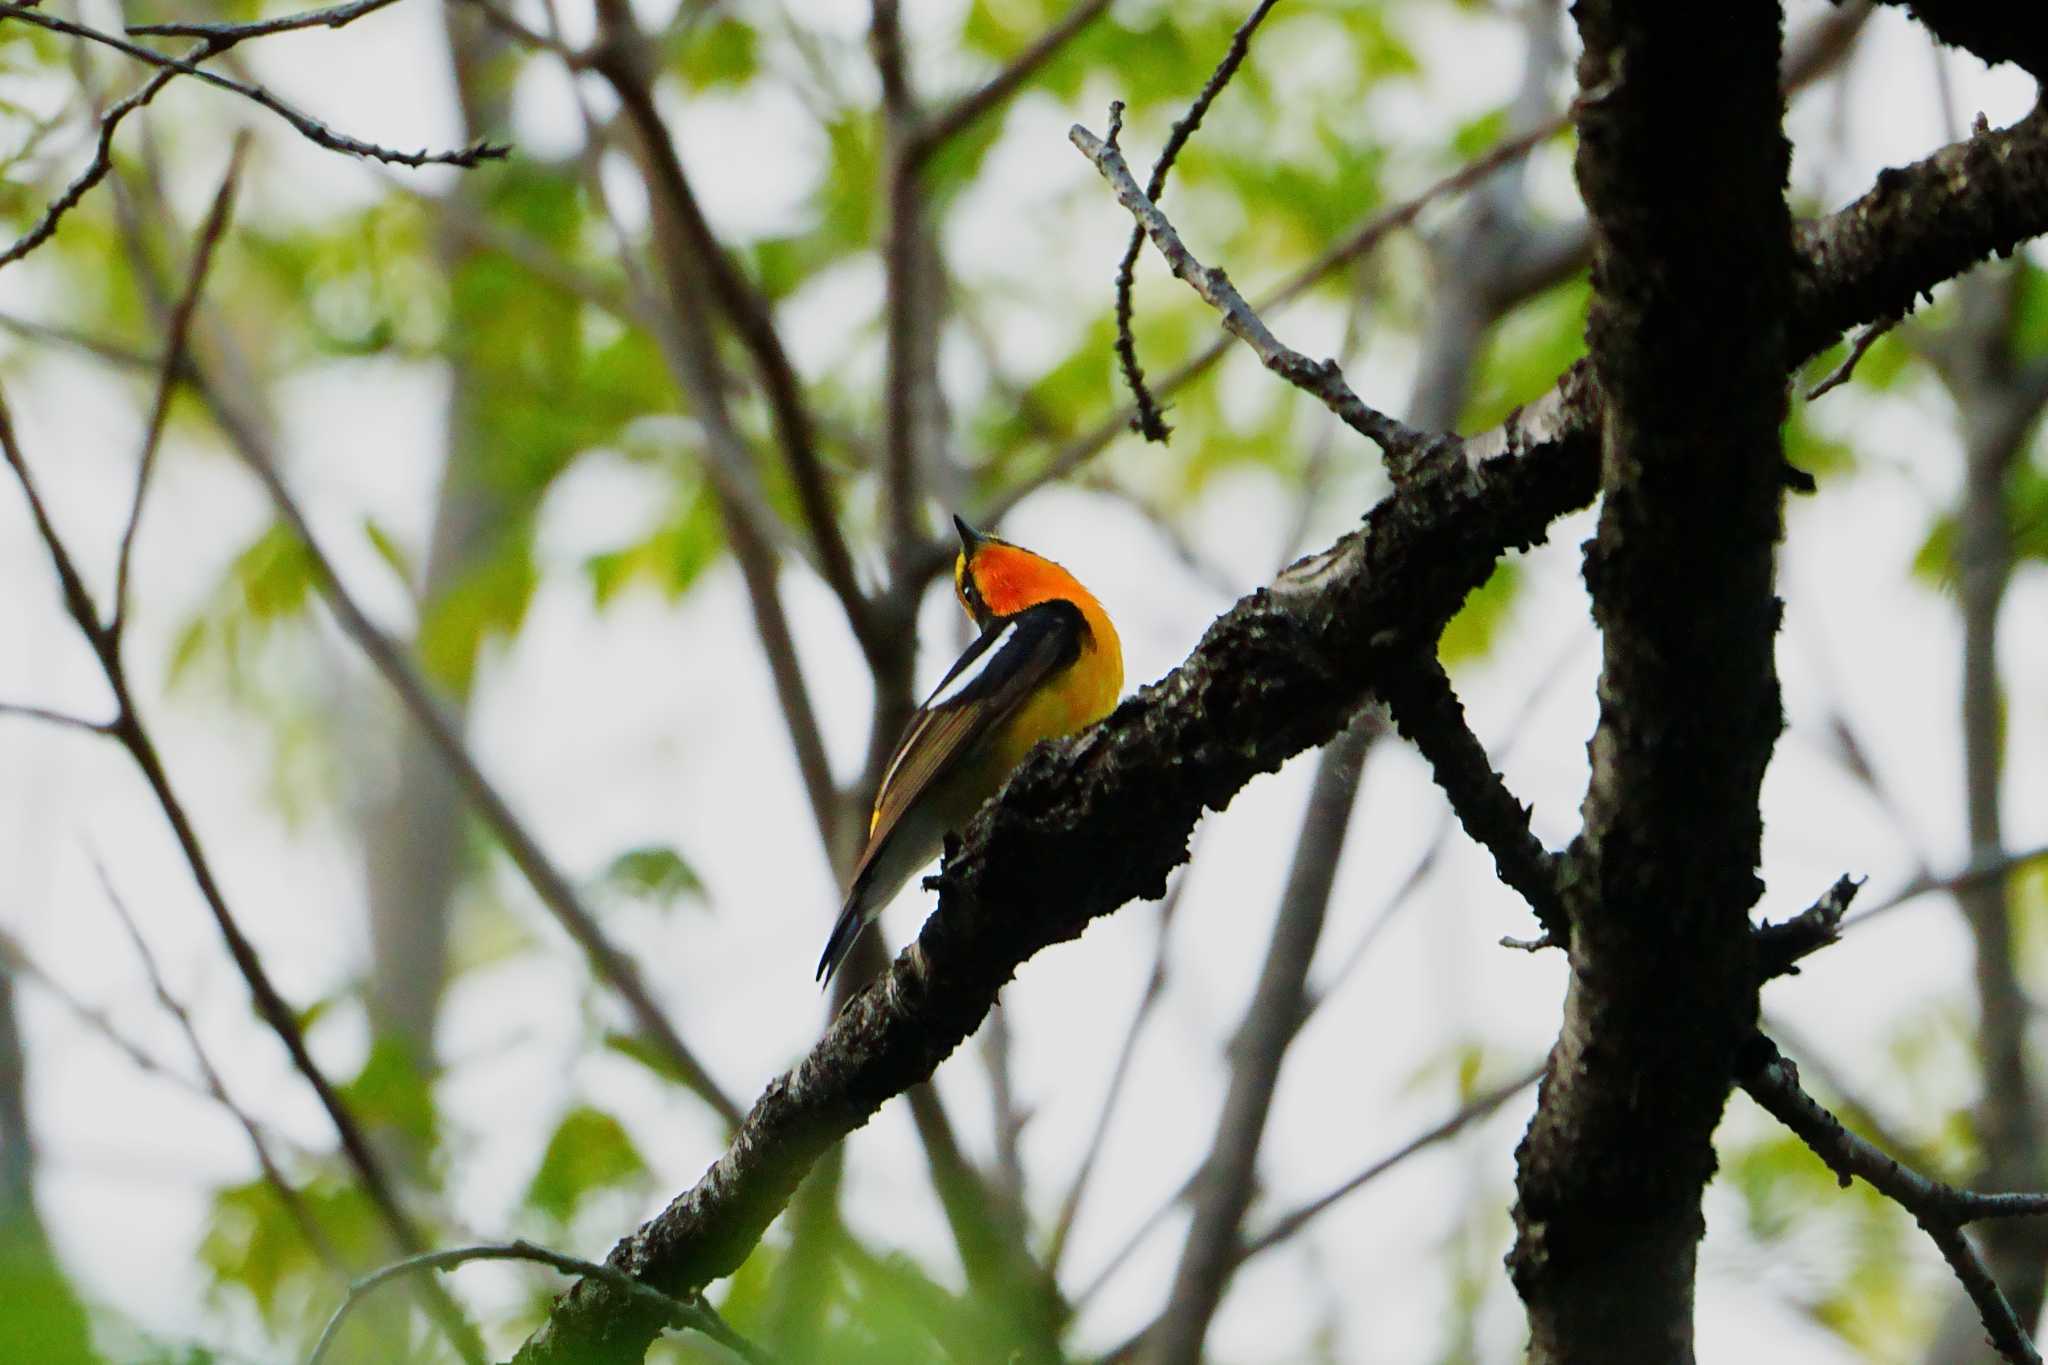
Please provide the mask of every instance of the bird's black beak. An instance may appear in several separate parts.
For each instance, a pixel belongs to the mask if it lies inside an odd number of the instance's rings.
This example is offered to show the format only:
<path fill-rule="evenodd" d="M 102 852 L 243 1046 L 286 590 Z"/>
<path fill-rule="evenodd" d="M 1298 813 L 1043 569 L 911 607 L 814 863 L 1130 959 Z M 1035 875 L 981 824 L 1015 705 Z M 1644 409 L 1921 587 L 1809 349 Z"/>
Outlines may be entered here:
<path fill-rule="evenodd" d="M 987 537 L 968 523 L 960 516 L 956 514 L 952 519 L 962 544 L 963 550 L 970 558 Z"/>

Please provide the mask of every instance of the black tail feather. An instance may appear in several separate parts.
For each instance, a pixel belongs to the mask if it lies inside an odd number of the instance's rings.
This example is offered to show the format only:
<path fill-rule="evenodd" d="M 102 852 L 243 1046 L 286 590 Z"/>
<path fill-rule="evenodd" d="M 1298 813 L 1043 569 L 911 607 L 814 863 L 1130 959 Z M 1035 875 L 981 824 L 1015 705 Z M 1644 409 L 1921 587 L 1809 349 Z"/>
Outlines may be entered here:
<path fill-rule="evenodd" d="M 817 978 L 822 986 L 829 986 L 833 976 L 858 939 L 867 922 L 857 897 L 847 903 L 836 923 L 818 965 Z"/>

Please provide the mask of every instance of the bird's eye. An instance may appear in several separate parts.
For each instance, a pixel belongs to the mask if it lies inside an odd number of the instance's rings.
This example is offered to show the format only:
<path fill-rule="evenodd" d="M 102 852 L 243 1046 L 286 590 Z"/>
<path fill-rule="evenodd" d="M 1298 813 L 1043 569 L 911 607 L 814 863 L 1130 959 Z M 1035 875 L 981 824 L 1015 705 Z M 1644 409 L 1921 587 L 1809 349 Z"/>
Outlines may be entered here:
<path fill-rule="evenodd" d="M 990 613 L 972 574 L 968 570 L 966 556 L 962 555 L 957 559 L 955 573 L 956 593 L 965 608 L 977 623 L 984 621 Z"/>

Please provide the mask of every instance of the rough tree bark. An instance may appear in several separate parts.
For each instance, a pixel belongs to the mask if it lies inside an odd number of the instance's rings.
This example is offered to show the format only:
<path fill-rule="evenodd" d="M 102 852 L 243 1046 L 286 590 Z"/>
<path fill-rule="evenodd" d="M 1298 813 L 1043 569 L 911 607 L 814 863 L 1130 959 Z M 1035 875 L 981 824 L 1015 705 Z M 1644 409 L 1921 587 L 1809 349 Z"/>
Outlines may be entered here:
<path fill-rule="evenodd" d="M 1772 648 L 1780 610 L 1772 589 L 1774 545 L 1779 538 L 1786 340 L 1784 305 L 1793 265 L 1778 77 L 1779 8 L 1754 1 L 1706 10 L 1586 0 L 1575 10 L 1583 39 L 1578 183 L 1594 223 L 1594 303 L 1588 331 L 1590 362 L 1607 400 L 1601 454 L 1602 515 L 1585 570 L 1605 650 L 1584 827 L 1564 876 L 1571 970 L 1562 1026 L 1518 1160 L 1517 1238 L 1509 1265 L 1528 1310 L 1533 1362 L 1689 1362 L 1701 1193 L 1715 1166 L 1711 1138 L 1757 1009 L 1748 912 L 1761 891 L 1759 789 L 1781 720 Z"/>

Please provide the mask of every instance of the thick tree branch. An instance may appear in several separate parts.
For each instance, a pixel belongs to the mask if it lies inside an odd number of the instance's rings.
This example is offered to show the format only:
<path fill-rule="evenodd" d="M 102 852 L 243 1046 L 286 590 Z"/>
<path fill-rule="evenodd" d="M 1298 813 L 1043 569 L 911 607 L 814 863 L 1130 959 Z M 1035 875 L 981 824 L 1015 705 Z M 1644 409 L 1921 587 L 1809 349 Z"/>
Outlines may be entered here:
<path fill-rule="evenodd" d="M 1700 1197 L 1714 1167 L 1712 1135 L 1734 1078 L 1737 1048 L 1754 1030 L 1757 993 L 1748 912 L 1760 889 L 1759 788 L 1782 721 L 1772 651 L 1779 613 L 1771 575 L 1780 519 L 1784 378 L 1792 361 L 1783 314 L 1793 262 L 1779 74 L 1779 8 L 1754 1 L 1705 11 L 1581 0 L 1579 187 L 1594 228 L 1594 299 L 1588 329 L 1589 368 L 1602 382 L 1601 519 L 1584 568 L 1604 646 L 1585 823 L 1561 881 L 1573 969 L 1536 1116 L 1519 1150 L 1512 1277 L 1528 1311 L 1532 1365 L 1691 1361 Z"/>
<path fill-rule="evenodd" d="M 1378 670 L 1431 639 L 1504 548 L 1538 543 L 1553 519 L 1590 501 L 1598 487 L 1599 389 L 1581 366 L 1562 379 L 1549 420 L 1518 422 L 1483 445 L 1468 441 L 1463 476 L 1432 475 L 1374 507 L 1363 530 L 1301 563 L 1219 619 L 1185 662 L 1084 737 L 1039 749 L 972 823 L 946 869 L 941 909 L 884 977 L 850 1003 L 801 1065 L 771 1083 L 726 1152 L 694 1188 L 610 1253 L 611 1265 L 669 1289 L 707 1283 L 739 1265 L 815 1158 L 935 1066 L 973 1029 L 1020 962 L 1132 899 L 1157 896 L 1202 811 L 1222 808 L 1251 777 L 1332 736 L 1377 683 Z M 2048 229 L 2048 115 L 2037 112 L 2021 123 L 1887 176 L 1887 185 L 1808 233 L 1787 308 L 1788 365 L 1956 273 L 1972 261 Z M 565 1295 L 519 1354 L 523 1365 L 637 1358 L 657 1326 L 602 1283 L 584 1282 Z M 1959 156 L 1983 156 L 1982 177 L 1954 177 L 1946 167 Z M 1893 211 L 1902 195 L 1919 205 L 1912 216 Z"/>
<path fill-rule="evenodd" d="M 2002 0 L 1882 0 L 1887 4 L 1901 5 L 1940 42 L 1968 50 L 1990 65 L 2010 61 L 2024 68 L 2039 81 L 2048 82 L 2048 16 L 2035 6 L 2014 6 Z"/>

